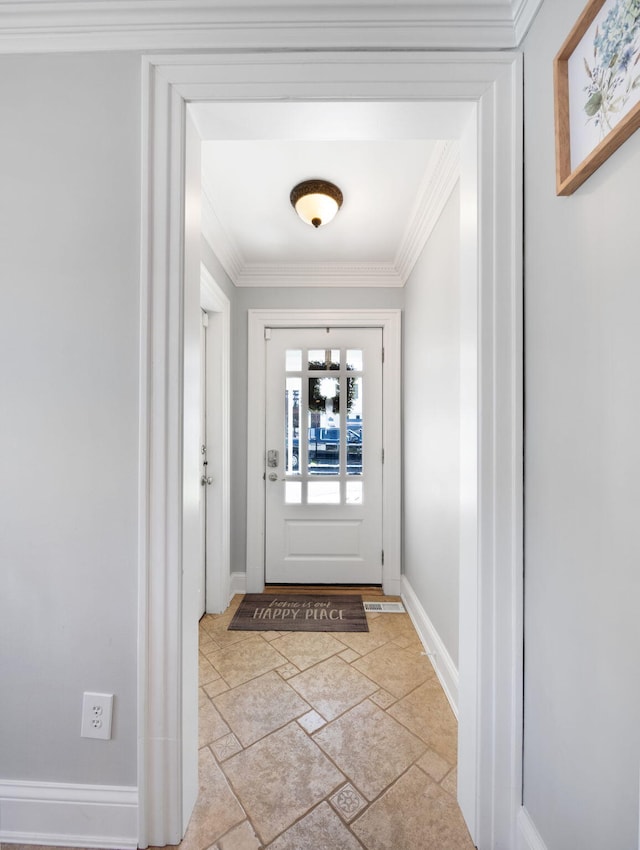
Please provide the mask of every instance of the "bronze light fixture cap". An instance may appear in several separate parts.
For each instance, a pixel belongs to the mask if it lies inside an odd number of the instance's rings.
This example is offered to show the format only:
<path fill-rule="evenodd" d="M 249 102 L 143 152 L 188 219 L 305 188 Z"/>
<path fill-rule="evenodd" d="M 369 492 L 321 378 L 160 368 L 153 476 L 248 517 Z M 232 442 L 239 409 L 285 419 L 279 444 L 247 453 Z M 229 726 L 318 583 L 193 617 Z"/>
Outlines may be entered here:
<path fill-rule="evenodd" d="M 343 203 L 343 193 L 335 184 L 321 179 L 311 179 L 298 184 L 291 190 L 290 199 L 292 205 L 301 219 L 316 229 L 326 224 L 333 219 Z"/>

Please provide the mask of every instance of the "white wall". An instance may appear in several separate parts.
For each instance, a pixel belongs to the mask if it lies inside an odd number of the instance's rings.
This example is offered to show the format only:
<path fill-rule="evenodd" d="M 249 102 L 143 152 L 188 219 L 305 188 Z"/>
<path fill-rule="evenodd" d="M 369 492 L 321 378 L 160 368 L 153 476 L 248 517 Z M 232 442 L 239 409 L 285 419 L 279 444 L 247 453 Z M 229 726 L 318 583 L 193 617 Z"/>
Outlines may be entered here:
<path fill-rule="evenodd" d="M 546 0 L 525 43 L 526 417 L 526 590 L 524 804 L 548 850 L 637 850 L 640 746 L 640 616 L 640 536 L 637 531 L 640 508 L 640 400 L 638 366 L 640 362 L 638 240 L 637 198 L 640 191 L 640 133 L 636 133 L 572 197 L 555 197 L 552 59 L 584 7 L 584 0 Z"/>
<path fill-rule="evenodd" d="M 458 663 L 460 472 L 459 438 L 460 402 L 460 303 L 459 280 L 460 210 L 459 190 L 455 188 L 405 288 L 403 415 L 404 429 L 403 436 L 404 574 L 456 667 Z"/>
<path fill-rule="evenodd" d="M 140 162 L 140 61 L 136 56 L 0 56 L 0 102 L 3 116 L 0 137 L 0 406 L 0 779 L 136 785 L 136 688 L 138 405 Z M 115 693 L 113 740 L 108 742 L 80 738 L 81 699 L 84 689 Z"/>

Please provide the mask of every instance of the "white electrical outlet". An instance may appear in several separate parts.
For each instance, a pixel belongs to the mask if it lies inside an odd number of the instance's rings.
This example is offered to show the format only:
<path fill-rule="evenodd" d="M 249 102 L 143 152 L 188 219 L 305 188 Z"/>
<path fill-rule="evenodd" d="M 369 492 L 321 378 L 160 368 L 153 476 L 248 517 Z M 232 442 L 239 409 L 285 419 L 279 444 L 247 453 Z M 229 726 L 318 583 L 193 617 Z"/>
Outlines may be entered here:
<path fill-rule="evenodd" d="M 83 698 L 81 736 L 91 738 L 107 740 L 111 738 L 113 694 L 109 694 L 85 692 Z"/>

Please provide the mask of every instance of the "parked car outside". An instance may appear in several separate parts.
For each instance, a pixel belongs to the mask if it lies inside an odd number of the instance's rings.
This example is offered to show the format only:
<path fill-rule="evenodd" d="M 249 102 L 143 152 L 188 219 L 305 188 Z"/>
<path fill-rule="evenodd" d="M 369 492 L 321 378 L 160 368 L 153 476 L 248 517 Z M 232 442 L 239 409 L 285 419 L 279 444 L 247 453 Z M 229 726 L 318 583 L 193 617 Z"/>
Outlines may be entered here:
<path fill-rule="evenodd" d="M 334 428 L 313 427 L 308 429 L 308 461 L 311 469 L 322 467 L 316 471 L 320 474 L 337 474 L 339 470 L 340 428 Z M 362 424 L 361 420 L 347 422 L 346 440 L 347 446 L 347 473 L 352 474 L 362 474 Z M 293 437 L 293 469 L 297 470 L 299 466 L 299 437 Z"/>

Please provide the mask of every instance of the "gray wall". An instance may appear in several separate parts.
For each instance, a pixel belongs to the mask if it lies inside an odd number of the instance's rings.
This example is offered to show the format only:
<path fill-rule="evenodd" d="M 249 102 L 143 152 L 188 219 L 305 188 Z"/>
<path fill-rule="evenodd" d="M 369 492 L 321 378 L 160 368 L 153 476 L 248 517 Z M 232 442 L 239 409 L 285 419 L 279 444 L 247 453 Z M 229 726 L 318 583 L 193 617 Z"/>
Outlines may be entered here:
<path fill-rule="evenodd" d="M 405 287 L 403 406 L 403 469 L 404 531 L 403 571 L 444 644 L 456 667 L 458 663 L 459 591 L 460 452 L 459 448 L 460 388 L 460 303 L 459 280 L 460 217 L 459 191 L 456 187 Z"/>
<path fill-rule="evenodd" d="M 0 702 L 0 778 L 122 785 L 136 785 L 136 681 L 138 450 L 140 177 L 140 57 L 136 54 L 0 56 L 0 98 L 4 116 L 0 138 L 0 279 L 2 290 L 0 321 L 2 486 L 0 490 L 0 672 L 3 693 Z M 402 291 L 385 289 L 311 290 L 235 290 L 205 248 L 205 263 L 232 300 L 233 366 L 232 416 L 239 425 L 233 432 L 232 566 L 241 571 L 245 568 L 247 365 L 247 310 L 252 307 L 401 307 Z M 83 690 L 115 693 L 113 740 L 107 742 L 79 738 L 81 699 Z"/>
<path fill-rule="evenodd" d="M 11 779 L 126 785 L 136 785 L 136 667 L 137 559 L 140 126 L 140 62 L 138 56 L 0 56 L 0 102 L 3 106 L 0 139 L 0 385 L 0 470 L 0 777 Z M 115 693 L 113 740 L 108 742 L 79 738 L 83 690 Z"/>
<path fill-rule="evenodd" d="M 636 133 L 572 197 L 555 197 L 552 59 L 585 5 L 583 0 L 546 0 L 525 43 L 526 419 L 526 597 L 524 803 L 549 850 L 638 850 L 638 769 L 640 757 L 640 616 L 640 537 L 637 532 L 640 509 L 640 395 L 638 373 L 640 358 L 637 197 L 640 191 L 640 133 Z"/>
<path fill-rule="evenodd" d="M 140 64 L 138 55 L 0 56 L 0 101 L 4 109 L 0 139 L 0 269 L 1 457 L 0 518 L 0 773 L 2 778 L 124 785 L 136 783 L 137 408 L 139 304 Z M 640 617 L 640 540 L 635 530 L 640 502 L 639 395 L 637 373 L 640 354 L 636 192 L 640 187 L 640 132 L 635 135 L 569 199 L 554 196 L 552 57 L 584 6 L 584 0 L 545 0 L 525 44 L 526 334 L 526 591 L 525 804 L 549 850 L 629 850 L 638 846 L 638 765 L 640 753 Z M 400 307 L 401 290 L 302 290 L 239 290 L 233 307 L 234 417 L 241 425 L 232 447 L 239 481 L 245 482 L 246 311 L 250 307 Z M 114 740 L 104 743 L 79 738 L 81 695 L 86 688 L 116 693 Z M 240 486 L 234 496 L 233 560 L 244 569 L 244 492 Z"/>

